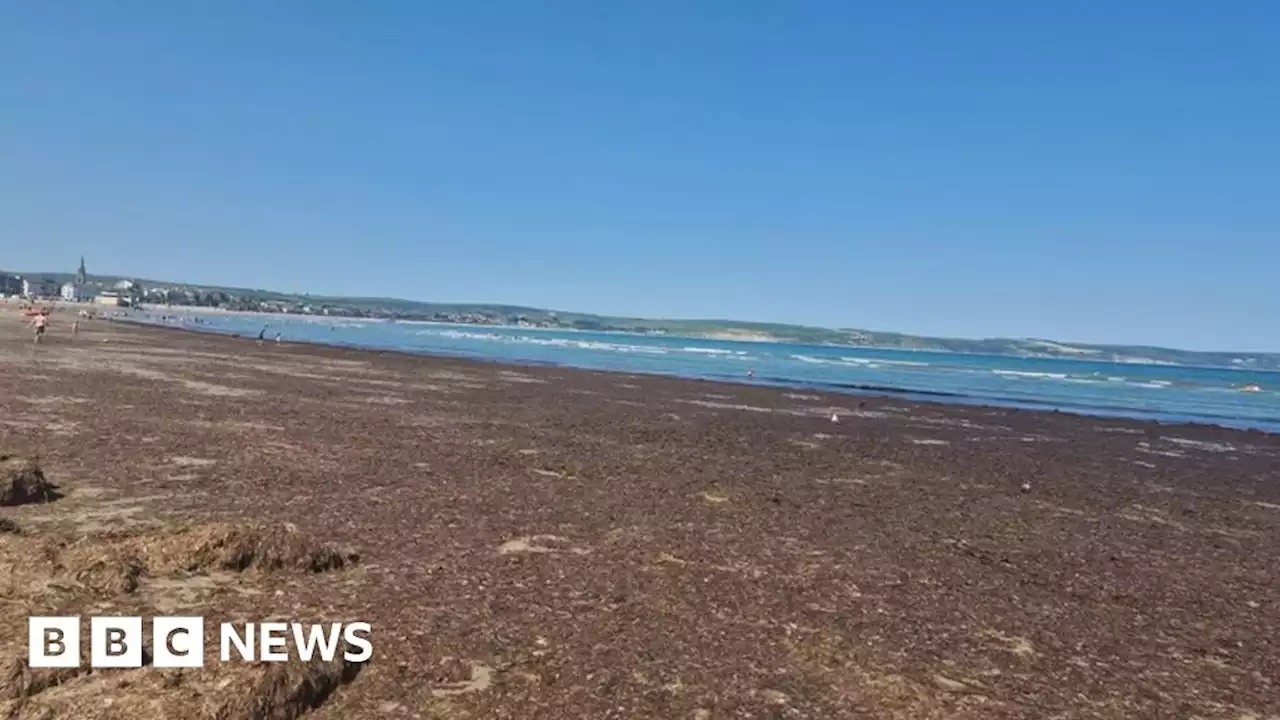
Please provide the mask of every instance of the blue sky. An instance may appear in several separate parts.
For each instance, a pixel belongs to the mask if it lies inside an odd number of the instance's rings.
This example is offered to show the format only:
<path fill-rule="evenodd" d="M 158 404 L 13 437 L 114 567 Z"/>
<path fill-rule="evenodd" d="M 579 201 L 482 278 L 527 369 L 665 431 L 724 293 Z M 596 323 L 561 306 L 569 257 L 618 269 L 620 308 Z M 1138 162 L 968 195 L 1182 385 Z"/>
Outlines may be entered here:
<path fill-rule="evenodd" d="M 728 0 L 392 2 L 222 0 L 217 2 L 63 1 L 0 4 L 0 268 L 70 271 L 83 252 L 95 272 L 322 293 L 513 303 L 615 314 L 772 320 L 961 336 L 1024 336 L 1246 350 L 1280 350 L 1280 7 L 1276 2 L 937 0 L 890 2 Z"/>

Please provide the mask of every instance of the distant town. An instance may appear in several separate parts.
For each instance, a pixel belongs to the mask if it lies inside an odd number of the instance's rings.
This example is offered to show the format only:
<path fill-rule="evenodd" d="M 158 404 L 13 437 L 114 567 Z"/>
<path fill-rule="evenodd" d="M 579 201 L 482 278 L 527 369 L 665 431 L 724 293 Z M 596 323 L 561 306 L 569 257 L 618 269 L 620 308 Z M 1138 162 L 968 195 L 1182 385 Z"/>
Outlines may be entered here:
<path fill-rule="evenodd" d="M 334 316 L 339 317 L 432 321 L 469 324 L 510 325 L 553 328 L 578 328 L 578 324 L 558 321 L 553 313 L 538 312 L 535 318 L 517 311 L 505 312 L 493 309 L 463 309 L 429 310 L 416 304 L 396 300 L 324 298 L 282 294 L 269 291 L 231 288 L 216 288 L 114 277 L 89 276 L 83 256 L 75 274 L 48 273 L 25 275 L 7 273 L 0 276 L 0 295 L 35 302 L 56 300 L 75 303 L 88 303 L 104 307 L 135 308 L 160 305 L 165 306 L 216 308 L 231 311 Z"/>
<path fill-rule="evenodd" d="M 75 272 L 12 273 L 0 271 L 0 295 L 32 303 L 59 301 L 122 309 L 168 306 L 217 309 L 228 311 L 330 316 L 335 317 L 629 333 L 882 349 L 1055 358 L 1118 363 L 1150 363 L 1270 371 L 1280 371 L 1280 353 L 1188 351 L 1161 347 L 1089 344 L 1026 338 L 949 338 L 847 328 L 838 329 L 789 324 L 709 319 L 661 319 L 614 317 L 509 305 L 440 303 L 388 298 L 342 297 L 284 293 L 269 290 L 221 287 L 89 274 L 83 256 Z"/>

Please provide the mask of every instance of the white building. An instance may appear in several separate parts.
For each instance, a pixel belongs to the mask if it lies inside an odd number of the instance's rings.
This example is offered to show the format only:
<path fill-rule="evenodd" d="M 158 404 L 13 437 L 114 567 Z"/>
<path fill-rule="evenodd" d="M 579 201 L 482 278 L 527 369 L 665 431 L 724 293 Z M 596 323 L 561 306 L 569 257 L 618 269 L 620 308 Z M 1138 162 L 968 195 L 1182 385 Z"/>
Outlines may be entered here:
<path fill-rule="evenodd" d="M 22 283 L 22 295 L 26 298 L 49 298 L 58 296 L 58 289 L 56 283 L 52 280 L 48 278 L 23 278 Z"/>
<path fill-rule="evenodd" d="M 83 285 L 72 282 L 68 282 L 61 286 L 61 297 L 64 301 L 71 302 L 83 302 L 91 297 L 89 289 Z"/>

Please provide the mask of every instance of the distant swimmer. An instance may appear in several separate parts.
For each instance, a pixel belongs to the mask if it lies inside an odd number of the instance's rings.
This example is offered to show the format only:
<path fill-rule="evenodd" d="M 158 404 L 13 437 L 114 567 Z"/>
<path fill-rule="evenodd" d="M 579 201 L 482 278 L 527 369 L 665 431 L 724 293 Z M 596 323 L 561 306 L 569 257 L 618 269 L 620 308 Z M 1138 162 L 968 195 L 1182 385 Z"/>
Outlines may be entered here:
<path fill-rule="evenodd" d="M 1242 391 L 1247 392 L 1261 392 L 1261 386 L 1250 384 L 1252 385 L 1246 385 L 1241 388 Z"/>
<path fill-rule="evenodd" d="M 750 368 L 749 368 L 747 372 L 747 377 L 750 378 L 754 378 L 755 376 L 754 369 Z"/>

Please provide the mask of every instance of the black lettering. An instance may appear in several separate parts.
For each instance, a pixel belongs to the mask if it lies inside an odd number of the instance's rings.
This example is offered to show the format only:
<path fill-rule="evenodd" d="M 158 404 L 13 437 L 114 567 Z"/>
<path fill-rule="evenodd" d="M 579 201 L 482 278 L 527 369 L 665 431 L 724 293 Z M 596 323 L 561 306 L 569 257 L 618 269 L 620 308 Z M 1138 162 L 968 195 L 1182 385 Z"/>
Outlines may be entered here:
<path fill-rule="evenodd" d="M 171 655 L 178 656 L 187 656 L 191 652 L 188 650 L 179 651 L 174 648 L 173 641 L 174 636 L 180 634 L 189 635 L 189 631 L 184 628 L 176 628 L 166 636 L 166 648 Z"/>
<path fill-rule="evenodd" d="M 106 634 L 107 647 L 105 653 L 108 657 L 121 656 L 127 652 L 127 646 L 124 641 L 126 634 L 124 630 L 119 628 L 108 628 Z"/>
<path fill-rule="evenodd" d="M 62 630 L 57 628 L 44 628 L 44 643 L 46 656 L 52 656 L 61 655 L 66 652 L 66 648 L 64 640 L 64 634 Z"/>

